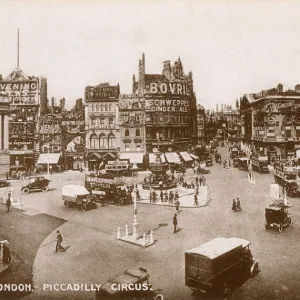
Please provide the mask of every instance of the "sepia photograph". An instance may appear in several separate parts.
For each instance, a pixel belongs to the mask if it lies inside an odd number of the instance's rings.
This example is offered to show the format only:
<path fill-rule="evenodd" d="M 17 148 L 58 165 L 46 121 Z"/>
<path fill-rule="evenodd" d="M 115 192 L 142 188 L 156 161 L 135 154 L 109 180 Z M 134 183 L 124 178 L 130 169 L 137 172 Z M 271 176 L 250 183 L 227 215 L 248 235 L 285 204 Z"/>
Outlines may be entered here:
<path fill-rule="evenodd" d="M 62 0 L 1 0 L 0 6 L 0 300 L 215 300 L 299 300 L 300 226 L 300 1 L 179 0 L 76 0 L 72 1 Z"/>

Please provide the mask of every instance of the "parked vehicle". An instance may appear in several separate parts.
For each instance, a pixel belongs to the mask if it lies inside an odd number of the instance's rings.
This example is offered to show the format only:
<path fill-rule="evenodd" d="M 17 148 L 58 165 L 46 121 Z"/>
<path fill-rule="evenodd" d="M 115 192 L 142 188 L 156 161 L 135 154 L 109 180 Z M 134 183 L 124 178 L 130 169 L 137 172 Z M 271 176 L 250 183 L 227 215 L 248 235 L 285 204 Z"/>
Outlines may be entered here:
<path fill-rule="evenodd" d="M 298 176 L 299 170 L 300 172 L 299 168 L 295 167 L 284 167 L 277 166 L 274 171 L 274 178 L 276 183 L 282 186 L 286 189 L 286 192 L 289 197 L 299 197 L 300 195 L 300 182 Z"/>
<path fill-rule="evenodd" d="M 233 163 L 234 167 L 240 169 L 238 170 L 243 170 L 248 171 L 249 165 L 250 163 L 250 159 L 249 159 L 245 157 L 240 157 L 242 158 L 234 158 Z"/>
<path fill-rule="evenodd" d="M 82 211 L 86 211 L 93 208 L 97 208 L 97 204 L 93 200 L 91 196 L 89 191 L 84 187 L 78 185 L 70 184 L 68 185 L 64 185 L 62 188 L 62 193 L 61 198 L 63 202 L 64 200 L 64 205 L 68 207 L 68 208 L 72 207 L 76 207 L 81 209 Z"/>
<path fill-rule="evenodd" d="M 212 166 L 213 164 L 212 157 L 210 156 L 208 157 L 206 157 L 205 160 L 206 166 Z"/>
<path fill-rule="evenodd" d="M 291 227 L 292 225 L 292 219 L 291 214 L 289 210 L 292 205 L 291 204 L 287 202 L 285 203 L 283 199 L 277 199 L 279 200 L 274 200 L 273 204 L 269 205 L 269 207 L 265 209 L 265 219 L 266 217 L 265 225 L 265 229 L 267 230 L 273 228 L 277 228 L 278 232 L 282 232 L 285 227 Z"/>
<path fill-rule="evenodd" d="M 126 189 L 124 185 L 119 179 L 119 177 L 115 177 L 110 174 L 97 174 L 92 173 L 90 174 L 86 174 L 85 179 L 85 187 L 91 194 L 93 201 L 104 203 L 105 202 L 110 203 L 117 204 L 121 206 L 132 203 L 131 189 Z"/>
<path fill-rule="evenodd" d="M 251 277 L 255 276 L 259 271 L 258 263 L 253 257 L 249 248 L 250 242 L 246 240 L 238 238 L 217 238 L 185 252 L 185 284 L 196 292 L 217 295 L 223 297 L 225 297 L 232 293 L 233 289 L 246 281 Z"/>
<path fill-rule="evenodd" d="M 31 177 L 30 179 L 30 183 L 26 185 L 22 186 L 21 190 L 23 194 L 27 194 L 33 191 L 40 191 L 44 192 L 48 191 L 49 187 L 50 180 L 43 178 L 45 177 L 40 176 L 38 177 Z"/>
<path fill-rule="evenodd" d="M 260 173 L 264 173 L 266 174 L 270 172 L 268 168 L 268 156 L 260 156 L 257 154 L 253 154 L 251 158 L 252 169 Z"/>
<path fill-rule="evenodd" d="M 10 182 L 6 181 L 8 180 L 0 179 L 0 188 L 3 187 L 7 187 L 11 186 Z"/>
<path fill-rule="evenodd" d="M 150 276 L 146 269 L 142 268 L 136 269 L 126 270 L 112 277 L 105 283 L 101 285 L 100 289 L 96 291 L 96 300 L 113 299 L 120 299 L 127 300 L 138 299 L 153 300 L 157 294 L 157 291 L 154 291 L 149 283 L 149 278 Z"/>

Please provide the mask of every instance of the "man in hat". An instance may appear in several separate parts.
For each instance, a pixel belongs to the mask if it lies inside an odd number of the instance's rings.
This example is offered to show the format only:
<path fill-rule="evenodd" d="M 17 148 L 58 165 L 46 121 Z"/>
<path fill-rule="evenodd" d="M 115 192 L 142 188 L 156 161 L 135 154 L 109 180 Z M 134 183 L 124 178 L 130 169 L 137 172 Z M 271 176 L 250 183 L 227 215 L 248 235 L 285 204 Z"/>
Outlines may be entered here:
<path fill-rule="evenodd" d="M 58 230 L 57 232 L 57 236 L 56 241 L 57 239 L 56 248 L 55 252 L 61 252 L 65 251 L 65 250 L 64 246 L 63 248 L 61 244 L 63 240 L 62 236 Z"/>
<path fill-rule="evenodd" d="M 176 233 L 177 229 L 177 223 L 178 225 L 177 218 L 177 213 L 175 213 L 173 218 L 174 232 L 172 233 Z"/>
<path fill-rule="evenodd" d="M 9 212 L 12 202 L 11 204 L 11 191 L 10 193 L 9 191 L 8 196 L 6 203 L 7 208 L 7 212 Z"/>

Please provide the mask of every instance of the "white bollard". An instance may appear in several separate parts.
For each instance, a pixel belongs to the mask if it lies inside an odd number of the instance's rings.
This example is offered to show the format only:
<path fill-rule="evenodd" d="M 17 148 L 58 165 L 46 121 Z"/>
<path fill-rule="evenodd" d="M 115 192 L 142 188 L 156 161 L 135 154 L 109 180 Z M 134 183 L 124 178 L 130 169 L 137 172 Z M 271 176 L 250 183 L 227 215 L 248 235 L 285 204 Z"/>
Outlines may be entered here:
<path fill-rule="evenodd" d="M 119 226 L 118 225 L 117 232 L 117 239 L 119 240 L 121 237 L 121 230 Z"/>
<path fill-rule="evenodd" d="M 153 232 L 153 230 L 151 230 L 150 233 L 150 242 L 151 244 L 154 243 Z"/>
<path fill-rule="evenodd" d="M 253 184 L 256 184 L 256 181 L 254 175 L 253 178 Z"/>
<path fill-rule="evenodd" d="M 142 244 L 145 248 L 146 244 L 146 233 L 144 232 L 143 237 Z"/>
<path fill-rule="evenodd" d="M 125 236 L 128 237 L 128 224 L 126 224 L 125 227 Z"/>
<path fill-rule="evenodd" d="M 137 231 L 138 223 L 135 215 L 133 225 L 133 232 L 132 237 L 135 241 L 138 237 L 138 229 Z"/>

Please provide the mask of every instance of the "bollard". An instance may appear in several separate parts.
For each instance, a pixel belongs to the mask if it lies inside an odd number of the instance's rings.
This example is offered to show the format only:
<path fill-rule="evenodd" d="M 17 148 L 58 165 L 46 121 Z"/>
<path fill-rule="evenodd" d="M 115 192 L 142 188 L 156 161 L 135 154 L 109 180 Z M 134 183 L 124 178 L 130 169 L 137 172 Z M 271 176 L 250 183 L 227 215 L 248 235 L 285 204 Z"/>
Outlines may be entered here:
<path fill-rule="evenodd" d="M 121 230 L 119 226 L 118 225 L 117 232 L 117 239 L 119 240 L 121 237 Z"/>
<path fill-rule="evenodd" d="M 128 237 L 128 224 L 126 224 L 125 229 L 125 236 Z"/>
<path fill-rule="evenodd" d="M 135 241 L 138 237 L 138 229 L 137 231 L 138 223 L 135 215 L 133 225 L 133 232 L 132 237 Z"/>
<path fill-rule="evenodd" d="M 256 181 L 254 175 L 253 178 L 253 184 L 256 184 Z"/>
<path fill-rule="evenodd" d="M 150 233 L 150 244 L 154 243 L 153 232 L 153 230 L 151 230 Z"/>
<path fill-rule="evenodd" d="M 146 234 L 144 231 L 143 235 L 142 246 L 144 246 L 145 248 L 146 244 Z"/>

